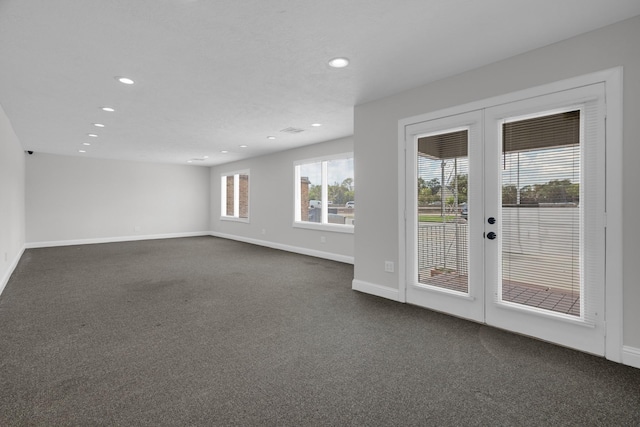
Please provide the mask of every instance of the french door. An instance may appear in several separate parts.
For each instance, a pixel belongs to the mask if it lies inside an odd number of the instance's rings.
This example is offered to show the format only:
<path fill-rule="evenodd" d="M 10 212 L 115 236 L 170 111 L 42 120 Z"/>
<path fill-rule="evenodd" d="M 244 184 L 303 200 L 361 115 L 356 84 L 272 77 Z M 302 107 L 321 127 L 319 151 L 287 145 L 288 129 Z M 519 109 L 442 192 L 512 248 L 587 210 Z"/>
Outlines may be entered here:
<path fill-rule="evenodd" d="M 605 348 L 604 320 L 605 198 L 604 83 L 586 86 L 411 124 L 405 127 L 406 159 L 406 301 L 411 303 L 603 356 Z"/>

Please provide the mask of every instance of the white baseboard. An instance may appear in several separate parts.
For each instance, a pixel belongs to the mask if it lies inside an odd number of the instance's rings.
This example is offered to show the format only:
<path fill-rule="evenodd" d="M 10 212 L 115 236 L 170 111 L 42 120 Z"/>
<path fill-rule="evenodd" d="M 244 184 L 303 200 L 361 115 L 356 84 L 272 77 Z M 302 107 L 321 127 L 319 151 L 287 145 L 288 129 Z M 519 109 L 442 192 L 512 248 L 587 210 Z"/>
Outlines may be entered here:
<path fill-rule="evenodd" d="M 388 299 L 395 301 L 400 302 L 400 297 L 398 289 L 371 283 L 359 280 L 354 279 L 352 282 L 352 289 L 361 292 L 370 294 Z"/>
<path fill-rule="evenodd" d="M 0 296 L 7 285 L 10 278 L 18 264 L 25 250 L 25 246 L 23 246 L 21 250 L 17 253 L 9 267 L 7 271 L 4 275 L 0 281 Z"/>
<path fill-rule="evenodd" d="M 354 264 L 354 257 L 327 252 L 277 243 L 234 235 L 216 232 L 211 231 L 210 236 L 239 241 L 252 244 L 295 253 L 336 261 L 349 264 Z"/>
<path fill-rule="evenodd" d="M 636 348 L 628 346 L 623 346 L 622 357 L 622 363 L 629 366 L 635 367 L 640 369 L 640 348 Z"/>
<path fill-rule="evenodd" d="M 26 244 L 26 248 L 39 248 L 63 246 L 92 244 L 109 243 L 119 242 L 134 241 L 186 237 L 209 236 L 211 232 L 207 231 L 200 232 L 195 232 L 173 233 L 150 235 L 120 236 L 118 237 L 98 238 L 69 240 L 37 242 L 29 242 Z"/>

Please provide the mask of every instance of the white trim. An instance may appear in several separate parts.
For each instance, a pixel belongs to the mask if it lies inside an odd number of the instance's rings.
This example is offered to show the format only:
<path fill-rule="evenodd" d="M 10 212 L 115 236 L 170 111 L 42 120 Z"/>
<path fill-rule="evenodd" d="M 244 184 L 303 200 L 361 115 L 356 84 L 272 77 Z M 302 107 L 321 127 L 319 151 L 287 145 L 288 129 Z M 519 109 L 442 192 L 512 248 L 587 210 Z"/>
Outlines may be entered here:
<path fill-rule="evenodd" d="M 407 274 L 406 237 L 406 208 L 407 202 L 405 192 L 407 191 L 406 186 L 406 176 L 407 172 L 406 157 L 406 128 L 410 123 L 405 123 L 401 120 L 398 127 L 398 202 L 398 231 L 399 241 L 398 264 L 398 301 L 406 304 L 407 282 Z"/>
<path fill-rule="evenodd" d="M 403 128 L 406 126 L 471 111 L 484 109 L 539 96 L 555 92 L 560 92 L 572 88 L 591 85 L 597 83 L 605 82 L 608 88 L 615 87 L 610 85 L 620 78 L 620 89 L 621 87 L 622 66 L 613 68 L 554 82 L 525 89 L 472 102 L 465 104 L 417 115 L 399 120 L 399 127 Z"/>
<path fill-rule="evenodd" d="M 622 231 L 622 172 L 620 167 L 622 163 L 623 127 L 623 67 L 620 66 L 513 92 L 398 120 L 399 214 L 399 266 L 398 271 L 400 288 L 407 288 L 406 271 L 406 255 L 404 217 L 406 185 L 405 180 L 404 150 L 405 146 L 405 127 L 415 124 L 475 110 L 480 110 L 547 94 L 604 82 L 606 89 L 606 139 L 607 143 L 606 164 L 606 205 L 607 215 L 606 246 L 605 333 L 605 358 L 619 363 L 623 358 L 623 320 Z M 625 357 L 629 358 L 629 354 L 625 353 Z M 634 352 L 631 358 L 635 360 Z"/>
<path fill-rule="evenodd" d="M 251 199 L 251 188 L 250 169 L 244 169 L 235 172 L 221 173 L 220 176 L 221 191 L 220 196 L 220 220 L 227 220 L 250 223 Z M 248 198 L 247 217 L 242 219 L 240 216 L 240 175 L 246 175 L 248 179 L 247 198 Z M 234 181 L 233 208 L 234 211 L 232 216 L 226 214 L 227 210 L 227 177 L 232 176 Z"/>
<path fill-rule="evenodd" d="M 313 159 L 297 160 L 293 162 L 294 168 L 294 195 L 293 214 L 294 218 L 293 227 L 316 229 L 348 233 L 353 233 L 353 224 L 348 224 L 342 225 L 329 223 L 328 218 L 329 201 L 328 196 L 328 163 L 337 160 L 348 160 L 355 161 L 353 152 L 318 157 Z M 320 173 L 321 179 L 321 222 L 319 223 L 302 220 L 301 213 L 301 177 L 300 168 L 304 165 L 314 164 L 319 162 L 321 167 Z M 324 227 L 329 227 L 338 225 L 333 229 Z M 352 228 L 348 232 L 346 228 Z"/>
<path fill-rule="evenodd" d="M 246 223 L 250 223 L 250 219 L 248 218 L 243 218 L 227 216 L 221 216 L 219 219 L 222 221 L 228 221 Z"/>
<path fill-rule="evenodd" d="M 635 367 L 640 369 L 640 348 L 636 348 L 628 346 L 622 346 L 622 363 L 629 366 Z"/>
<path fill-rule="evenodd" d="M 354 225 L 342 224 L 327 223 L 323 224 L 321 223 L 307 222 L 299 221 L 301 222 L 294 221 L 291 227 L 309 229 L 330 232 L 345 233 L 354 234 Z"/>
<path fill-rule="evenodd" d="M 6 273 L 0 282 L 0 296 L 5 288 L 7 284 L 19 262 L 26 248 L 24 245 L 23 246 L 17 255 L 15 256 Z"/>
<path fill-rule="evenodd" d="M 353 290 L 381 297 L 395 301 L 400 302 L 400 294 L 399 289 L 393 288 L 364 281 L 354 279 L 352 282 L 352 288 Z"/>
<path fill-rule="evenodd" d="M 146 235 L 126 236 L 100 238 L 65 240 L 37 242 L 29 242 L 24 246 L 28 249 L 33 248 L 39 248 L 65 246 L 91 244 L 110 243 L 132 241 L 149 240 L 175 238 L 190 237 L 207 236 L 211 235 L 209 231 L 202 231 L 200 232 L 168 233 L 166 234 Z"/>
<path fill-rule="evenodd" d="M 295 253 L 326 259 L 349 264 L 354 264 L 354 257 L 310 249 L 283 244 L 262 240 L 212 231 L 212 232 L 207 233 L 213 237 L 218 237 L 252 244 Z"/>

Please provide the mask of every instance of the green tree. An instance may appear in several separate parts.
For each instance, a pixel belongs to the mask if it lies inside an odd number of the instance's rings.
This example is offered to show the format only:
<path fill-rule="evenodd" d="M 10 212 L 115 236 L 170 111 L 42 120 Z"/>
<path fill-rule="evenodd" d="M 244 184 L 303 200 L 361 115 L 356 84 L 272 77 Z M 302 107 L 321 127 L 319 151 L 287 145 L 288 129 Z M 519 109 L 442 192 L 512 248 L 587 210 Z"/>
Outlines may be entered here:
<path fill-rule="evenodd" d="M 562 180 L 551 180 L 547 183 L 530 185 L 523 186 L 520 191 L 520 205 L 535 205 L 541 203 L 579 203 L 579 183 L 573 183 L 568 179 Z"/>
<path fill-rule="evenodd" d="M 322 191 L 321 185 L 311 185 L 309 188 L 309 200 L 321 200 L 321 193 L 322 195 L 321 189 Z"/>
<path fill-rule="evenodd" d="M 332 185 L 329 185 L 327 189 L 328 191 L 328 197 L 330 201 L 337 205 L 345 205 L 349 201 L 354 200 L 354 194 L 355 192 L 352 178 L 347 178 L 341 183 L 336 182 Z"/>
<path fill-rule="evenodd" d="M 515 205 L 517 202 L 517 189 L 516 185 L 512 184 L 507 184 L 502 186 L 502 205 Z"/>
<path fill-rule="evenodd" d="M 431 189 L 425 186 L 424 187 L 418 189 L 418 205 L 421 206 L 426 206 L 430 203 L 434 201 L 434 197 L 436 198 L 439 196 L 434 196 L 431 191 Z"/>
<path fill-rule="evenodd" d="M 563 203 L 578 202 L 579 192 L 578 184 L 572 184 L 568 178 L 563 180 L 552 180 L 545 184 L 536 185 L 538 203 Z"/>
<path fill-rule="evenodd" d="M 467 202 L 468 186 L 468 174 L 461 174 L 456 177 L 457 181 L 458 200 L 458 204 L 461 204 Z M 456 189 L 456 183 L 454 182 L 453 188 Z"/>
<path fill-rule="evenodd" d="M 431 194 L 434 195 L 438 194 L 440 192 L 441 186 L 440 182 L 438 178 L 434 178 L 425 183 L 425 186 L 429 188 L 431 190 Z M 419 180 L 421 179 L 423 178 L 419 178 Z"/>

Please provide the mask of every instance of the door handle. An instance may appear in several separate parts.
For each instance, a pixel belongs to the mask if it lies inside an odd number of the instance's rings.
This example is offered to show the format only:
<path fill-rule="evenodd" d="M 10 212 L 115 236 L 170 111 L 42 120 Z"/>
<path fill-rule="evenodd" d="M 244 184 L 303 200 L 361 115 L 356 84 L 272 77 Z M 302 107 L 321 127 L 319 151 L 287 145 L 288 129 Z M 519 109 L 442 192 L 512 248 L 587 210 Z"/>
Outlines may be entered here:
<path fill-rule="evenodd" d="M 491 240 L 494 240 L 497 236 L 495 232 L 489 232 L 486 237 Z"/>
<path fill-rule="evenodd" d="M 489 217 L 488 219 L 488 223 L 492 225 L 495 224 L 496 221 L 494 217 Z"/>

